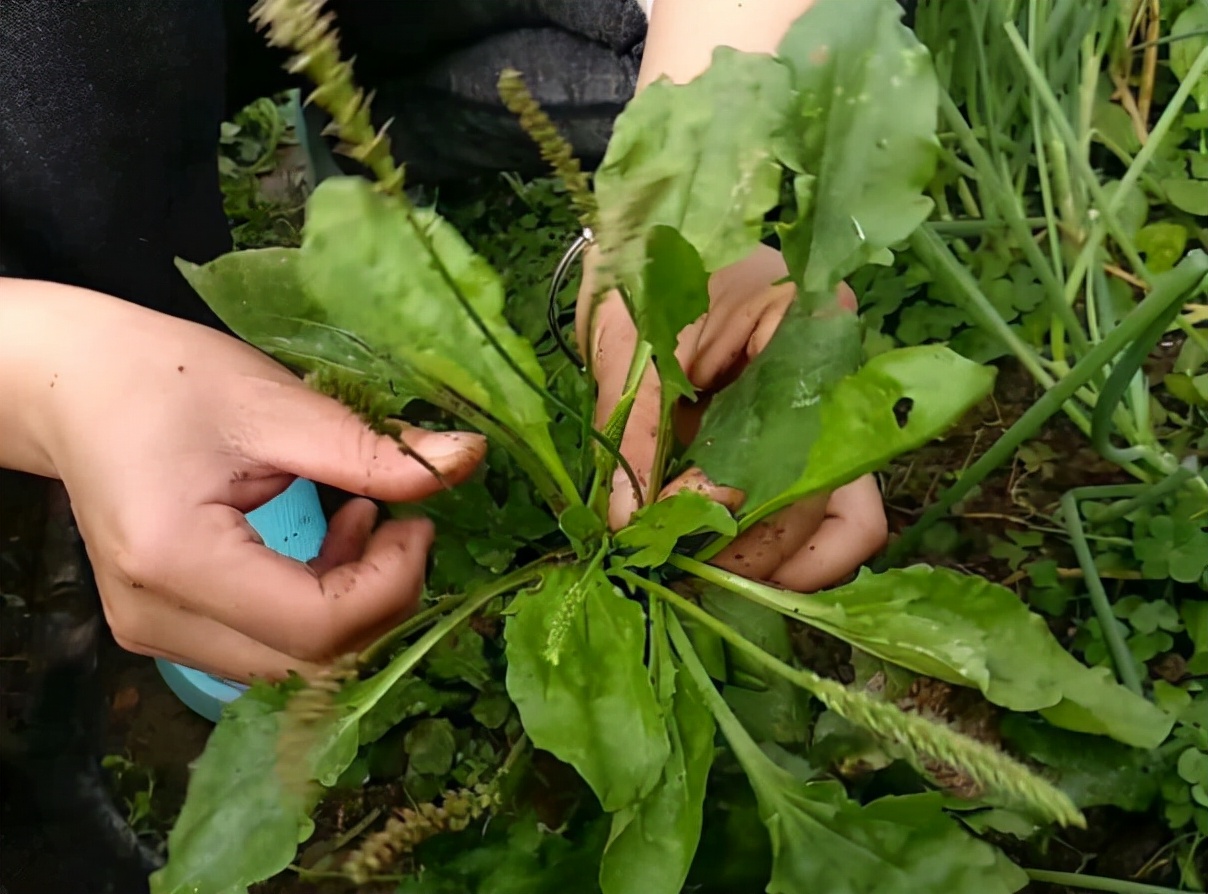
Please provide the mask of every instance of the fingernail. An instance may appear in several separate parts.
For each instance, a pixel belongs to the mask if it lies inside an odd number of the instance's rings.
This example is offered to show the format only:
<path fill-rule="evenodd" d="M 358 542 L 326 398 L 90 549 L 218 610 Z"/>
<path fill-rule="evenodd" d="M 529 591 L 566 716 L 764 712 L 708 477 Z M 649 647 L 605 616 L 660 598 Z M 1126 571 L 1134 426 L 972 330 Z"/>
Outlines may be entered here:
<path fill-rule="evenodd" d="M 468 457 L 481 457 L 486 451 L 486 438 L 481 434 L 466 432 L 426 432 L 420 436 L 407 438 L 408 446 L 425 459 L 435 465 L 439 465 L 464 462 Z"/>

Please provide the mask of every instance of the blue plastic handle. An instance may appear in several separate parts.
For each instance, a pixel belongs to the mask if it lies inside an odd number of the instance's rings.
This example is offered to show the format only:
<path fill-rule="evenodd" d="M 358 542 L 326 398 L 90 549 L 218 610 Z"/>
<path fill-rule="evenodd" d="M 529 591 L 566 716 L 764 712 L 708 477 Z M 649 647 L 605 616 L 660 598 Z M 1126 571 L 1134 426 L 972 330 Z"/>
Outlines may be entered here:
<path fill-rule="evenodd" d="M 300 561 L 308 561 L 318 555 L 327 531 L 327 527 L 315 485 L 306 479 L 296 479 L 282 494 L 248 514 L 246 518 L 269 547 L 282 554 Z M 156 663 L 161 675 L 169 687 L 191 710 L 213 722 L 218 720 L 225 705 L 239 696 L 247 687 L 210 674 L 157 658 Z"/>

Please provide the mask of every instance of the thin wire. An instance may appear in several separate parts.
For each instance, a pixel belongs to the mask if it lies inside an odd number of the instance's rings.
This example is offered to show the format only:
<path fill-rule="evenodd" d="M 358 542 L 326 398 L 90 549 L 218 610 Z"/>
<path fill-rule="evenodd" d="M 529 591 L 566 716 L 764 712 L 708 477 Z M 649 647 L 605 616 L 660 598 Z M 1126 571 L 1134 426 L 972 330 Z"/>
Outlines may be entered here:
<path fill-rule="evenodd" d="M 594 234 L 590 228 L 584 228 L 583 232 L 577 237 L 564 254 L 555 269 L 550 287 L 547 312 L 548 325 L 557 342 L 558 347 L 579 369 L 584 367 L 583 359 L 565 337 L 559 319 L 558 295 L 567 279 L 571 266 L 578 261 L 585 250 L 594 243 Z"/>

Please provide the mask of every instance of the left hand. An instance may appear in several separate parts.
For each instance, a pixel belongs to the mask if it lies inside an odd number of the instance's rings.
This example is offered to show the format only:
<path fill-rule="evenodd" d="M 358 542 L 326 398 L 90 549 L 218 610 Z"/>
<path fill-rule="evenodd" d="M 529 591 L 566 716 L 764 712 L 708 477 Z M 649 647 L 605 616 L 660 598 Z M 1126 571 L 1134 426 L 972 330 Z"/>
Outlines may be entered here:
<path fill-rule="evenodd" d="M 830 493 L 806 498 L 758 523 L 719 553 L 712 563 L 749 578 L 769 581 L 796 591 L 811 592 L 837 583 L 882 548 L 887 538 L 887 521 L 875 477 L 867 475 Z M 676 357 L 699 395 L 695 404 L 682 401 L 675 414 L 676 434 L 686 442 L 694 437 L 711 396 L 734 380 L 771 339 L 795 295 L 795 286 L 780 282 L 788 274 L 782 257 L 775 250 L 762 246 L 745 259 L 711 276 L 709 310 L 680 334 Z M 620 296 L 613 291 L 600 301 L 590 322 L 593 289 L 590 258 L 579 300 L 578 341 L 584 347 L 591 323 L 592 369 L 599 387 L 595 424 L 602 428 L 621 397 L 638 334 Z M 660 385 L 653 366 L 643 378 L 621 444 L 621 451 L 632 466 L 643 488 L 649 488 L 660 412 Z M 684 488 L 696 488 L 734 511 L 743 503 L 743 493 L 711 483 L 700 469 L 692 468 L 667 485 L 658 496 L 665 497 Z M 608 521 L 614 530 L 626 525 L 639 503 L 623 470 L 616 471 Z M 836 299 L 847 311 L 856 312 L 855 294 L 844 284 Z"/>

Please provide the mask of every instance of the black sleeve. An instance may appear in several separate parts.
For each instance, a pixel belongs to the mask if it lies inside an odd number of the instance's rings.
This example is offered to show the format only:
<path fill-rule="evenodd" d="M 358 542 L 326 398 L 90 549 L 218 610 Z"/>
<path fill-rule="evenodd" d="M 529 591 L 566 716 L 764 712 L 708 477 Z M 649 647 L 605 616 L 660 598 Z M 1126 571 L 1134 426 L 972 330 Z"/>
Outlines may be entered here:
<path fill-rule="evenodd" d="M 0 3 L 0 243 L 8 263 L 23 275 L 92 288 L 186 318 L 217 323 L 176 271 L 175 255 L 202 262 L 229 248 L 229 236 L 221 205 L 215 156 L 224 92 L 224 39 L 221 0 L 9 0 Z"/>

